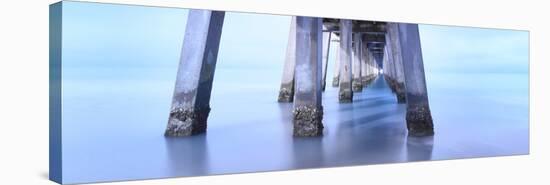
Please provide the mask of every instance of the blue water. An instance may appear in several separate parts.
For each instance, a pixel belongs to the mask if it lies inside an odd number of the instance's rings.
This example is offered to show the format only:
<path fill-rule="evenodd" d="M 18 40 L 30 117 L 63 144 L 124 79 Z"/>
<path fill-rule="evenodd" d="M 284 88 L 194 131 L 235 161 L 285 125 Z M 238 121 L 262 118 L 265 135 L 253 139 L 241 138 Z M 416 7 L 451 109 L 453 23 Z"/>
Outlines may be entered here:
<path fill-rule="evenodd" d="M 437 29 L 421 27 L 429 99 L 435 128 L 435 137 L 408 138 L 404 121 L 405 105 L 397 104 L 395 97 L 388 88 L 383 78 L 379 78 L 362 92 L 355 94 L 353 104 L 339 104 L 337 88 L 331 87 L 333 57 L 328 68 L 328 86 L 323 98 L 325 128 L 323 137 L 309 138 L 292 138 L 291 110 L 292 104 L 277 102 L 290 18 L 285 16 L 227 13 L 212 93 L 211 108 L 206 134 L 182 138 L 167 138 L 163 136 L 168 117 L 185 25 L 187 11 L 182 9 L 156 8 L 72 2 L 64 5 L 63 60 L 63 176 L 65 183 L 108 181 L 173 177 L 341 166 L 526 154 L 529 152 L 528 96 L 528 74 L 524 71 L 494 70 L 513 67 L 528 68 L 527 50 L 515 49 L 510 53 L 502 43 L 485 46 L 485 50 L 507 51 L 506 56 L 511 55 L 520 57 L 485 56 L 453 58 L 456 53 L 462 54 L 475 53 L 468 47 L 452 47 L 443 54 L 437 54 L 443 47 L 429 40 Z M 480 66 L 463 67 L 458 71 L 448 71 L 462 61 Z M 484 30 L 461 28 L 467 32 L 489 32 Z M 448 33 L 442 30 L 437 37 Z M 471 68 L 475 71 L 462 71 Z"/>
<path fill-rule="evenodd" d="M 239 73 L 223 73 L 221 68 L 217 73 L 211 105 L 212 111 L 209 118 L 208 133 L 186 138 L 165 138 L 163 134 L 167 121 L 173 85 L 173 80 L 162 81 L 146 80 L 75 81 L 64 84 L 64 92 L 63 165 L 65 182 L 69 183 L 203 175 L 335 166 L 389 163 L 422 160 L 434 160 L 524 154 L 528 154 L 528 103 L 525 83 L 526 77 L 521 75 L 496 75 L 507 79 L 512 87 L 490 87 L 483 83 L 470 83 L 474 79 L 485 77 L 489 79 L 494 75 L 453 76 L 449 75 L 439 75 L 441 82 L 428 80 L 432 113 L 436 136 L 421 139 L 407 138 L 404 118 L 405 106 L 398 104 L 382 78 L 378 78 L 375 82 L 361 93 L 355 93 L 353 104 L 338 104 L 337 88 L 328 87 L 323 95 L 325 128 L 323 138 L 292 138 L 291 104 L 276 102 L 277 93 L 276 82 L 264 81 L 272 87 L 262 87 L 262 78 L 255 80 L 259 84 L 245 83 L 241 85 L 222 85 L 224 77 L 236 79 Z M 452 80 L 458 83 L 468 83 L 471 88 L 455 87 L 453 83 L 444 83 Z M 260 76 L 262 71 L 248 72 Z M 241 75 L 243 83 L 247 77 Z"/>

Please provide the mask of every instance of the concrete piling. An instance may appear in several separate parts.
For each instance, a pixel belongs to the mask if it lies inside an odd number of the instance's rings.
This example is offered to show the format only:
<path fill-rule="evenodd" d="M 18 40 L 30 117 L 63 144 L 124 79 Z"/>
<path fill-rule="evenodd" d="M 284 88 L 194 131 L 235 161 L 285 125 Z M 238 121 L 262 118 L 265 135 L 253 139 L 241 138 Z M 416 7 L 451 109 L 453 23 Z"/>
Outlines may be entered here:
<path fill-rule="evenodd" d="M 220 42 L 225 12 L 221 11 L 199 10 L 189 10 L 187 25 L 178 69 L 177 76 L 169 119 L 165 133 L 165 136 L 187 136 L 205 132 L 207 127 L 207 119 L 210 109 L 209 104 L 218 51 Z"/>
<path fill-rule="evenodd" d="M 322 57 L 323 61 L 322 81 L 322 91 L 325 91 L 326 85 L 326 79 L 328 63 L 329 59 L 329 55 L 331 40 L 332 33 L 330 32 L 323 32 L 322 35 Z"/>
<path fill-rule="evenodd" d="M 388 57 L 388 61 L 392 62 L 395 70 L 395 77 L 393 82 L 396 95 L 398 103 L 406 103 L 406 97 L 404 79 L 403 68 L 401 54 L 402 49 L 399 40 L 398 32 L 396 23 L 387 23 L 387 32 L 386 36 Z"/>
<path fill-rule="evenodd" d="M 384 48 L 384 54 L 383 52 L 384 58 L 383 60 L 386 62 L 388 69 L 387 67 L 388 75 L 387 82 L 389 86 L 393 93 L 397 92 L 396 91 L 396 71 L 395 64 L 393 61 L 392 62 L 388 56 L 389 55 L 388 50 L 389 45 Z"/>
<path fill-rule="evenodd" d="M 366 42 L 363 41 L 361 45 L 361 82 L 364 89 L 367 85 L 368 75 L 369 71 L 368 66 L 368 51 Z"/>
<path fill-rule="evenodd" d="M 423 63 L 422 52 L 420 42 L 420 38 L 417 24 L 406 24 L 400 23 L 397 25 L 399 36 L 399 42 L 403 49 L 401 53 L 403 64 L 407 104 L 407 109 L 406 118 L 409 135 L 414 136 L 430 136 L 434 134 L 433 127 L 433 122 L 429 105 L 425 77 L 425 73 Z"/>
<path fill-rule="evenodd" d="M 361 79 L 361 34 L 359 33 L 354 33 L 353 36 L 353 41 L 352 48 L 353 46 L 352 55 L 352 76 L 353 74 L 352 83 L 352 88 L 353 92 L 360 92 L 362 91 L 363 85 Z"/>
<path fill-rule="evenodd" d="M 278 102 L 292 102 L 294 98 L 294 82 L 295 84 L 294 74 L 296 59 L 296 22 L 296 18 L 294 15 L 291 19 L 291 23 L 290 26 L 287 46 L 286 51 L 285 61 L 283 71 L 282 79 L 278 98 Z"/>
<path fill-rule="evenodd" d="M 336 60 L 335 61 L 335 66 L 333 79 L 332 84 L 333 87 L 338 87 L 339 85 L 340 67 L 339 69 L 340 63 L 340 49 L 337 49 L 335 55 Z"/>
<path fill-rule="evenodd" d="M 340 85 L 339 94 L 339 102 L 345 103 L 353 101 L 352 80 L 352 64 L 351 66 L 352 58 L 352 24 L 351 20 L 340 19 L 340 24 L 340 68 L 340 72 L 339 87 Z"/>
<path fill-rule="evenodd" d="M 384 77 L 386 82 L 392 91 L 393 91 L 393 89 L 391 81 L 391 72 L 392 70 L 390 65 L 388 61 L 386 60 L 388 59 L 384 59 L 382 63 L 383 63 L 383 67 Z"/>
<path fill-rule="evenodd" d="M 323 109 L 321 101 L 322 95 L 321 89 L 322 69 L 322 20 L 319 18 L 305 17 L 298 16 L 296 19 L 296 53 L 295 84 L 296 89 L 293 114 L 293 136 L 317 136 L 322 135 L 323 129 L 322 119 L 323 117 Z"/>

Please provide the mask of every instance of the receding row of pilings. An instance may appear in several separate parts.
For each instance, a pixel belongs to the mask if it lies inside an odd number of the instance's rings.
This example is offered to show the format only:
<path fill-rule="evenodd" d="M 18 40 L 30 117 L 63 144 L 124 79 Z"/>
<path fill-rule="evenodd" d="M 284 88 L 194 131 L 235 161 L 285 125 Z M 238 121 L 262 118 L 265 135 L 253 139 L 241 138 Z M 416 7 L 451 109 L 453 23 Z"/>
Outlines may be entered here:
<path fill-rule="evenodd" d="M 323 132 L 323 116 L 322 93 L 325 89 L 330 47 L 332 42 L 338 42 L 340 47 L 336 51 L 335 71 L 332 85 L 339 88 L 339 102 L 344 103 L 353 103 L 353 92 L 359 92 L 378 76 L 380 69 L 383 69 L 385 78 L 391 88 L 396 94 L 399 103 L 407 103 L 406 121 L 409 135 L 418 136 L 433 135 L 433 125 L 429 108 L 418 28 L 417 24 L 390 23 L 367 21 L 356 21 L 341 19 L 328 19 L 298 16 L 292 17 L 278 102 L 293 102 L 293 136 L 320 136 Z M 190 10 L 188 17 L 171 109 L 165 136 L 188 136 L 205 132 L 210 108 L 209 104 L 225 12 L 205 10 Z"/>

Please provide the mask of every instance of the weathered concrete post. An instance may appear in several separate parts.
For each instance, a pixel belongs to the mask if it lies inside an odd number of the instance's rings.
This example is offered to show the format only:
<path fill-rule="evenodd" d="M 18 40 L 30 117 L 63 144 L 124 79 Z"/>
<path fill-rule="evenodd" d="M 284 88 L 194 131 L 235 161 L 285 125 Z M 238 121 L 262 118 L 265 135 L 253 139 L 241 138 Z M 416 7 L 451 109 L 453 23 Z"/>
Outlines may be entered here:
<path fill-rule="evenodd" d="M 406 118 L 409 135 L 416 136 L 429 136 L 434 134 L 433 127 L 433 122 L 430 111 L 427 92 L 423 62 L 419 33 L 417 24 L 405 24 L 399 23 L 398 26 L 399 39 L 402 49 L 401 51 L 404 71 L 407 106 Z"/>
<path fill-rule="evenodd" d="M 296 20 L 297 25 L 296 42 L 296 52 L 295 87 L 296 91 L 293 111 L 294 119 L 293 136 L 315 136 L 322 135 L 323 129 L 322 121 L 323 115 L 323 109 L 321 101 L 322 94 L 321 90 L 322 68 L 322 18 L 304 17 L 298 16 Z"/>
<path fill-rule="evenodd" d="M 294 73 L 296 60 L 295 56 L 296 48 L 296 18 L 294 15 L 291 19 L 288 41 L 286 51 L 285 63 L 284 65 L 281 85 L 278 100 L 280 102 L 292 102 L 294 97 Z"/>
<path fill-rule="evenodd" d="M 367 85 L 367 82 L 369 74 L 369 70 L 368 67 L 369 63 L 368 54 L 368 49 L 366 43 L 367 42 L 362 42 L 362 46 L 361 51 L 362 49 L 361 56 L 361 82 L 364 89 Z"/>
<path fill-rule="evenodd" d="M 388 59 L 384 59 L 382 63 L 383 67 L 384 79 L 385 77 L 386 81 L 390 87 L 391 89 L 390 80 L 390 70 L 391 72 L 389 64 L 390 63 L 386 60 Z"/>
<path fill-rule="evenodd" d="M 387 45 L 384 49 L 384 57 L 387 62 L 389 67 L 390 67 L 389 72 L 390 72 L 390 76 L 389 81 L 390 87 L 393 93 L 397 92 L 396 91 L 396 85 L 395 68 L 395 60 L 394 62 L 390 56 L 389 45 Z"/>
<path fill-rule="evenodd" d="M 396 23 L 387 23 L 387 31 L 386 38 L 387 44 L 388 60 L 392 62 L 394 65 L 395 72 L 394 87 L 398 103 L 406 103 L 406 97 L 404 79 L 403 68 L 401 54 L 401 46 L 399 42 L 398 32 Z"/>
<path fill-rule="evenodd" d="M 334 87 L 338 87 L 339 85 L 340 67 L 339 69 L 340 61 L 340 49 L 338 49 L 334 52 L 336 52 L 335 56 L 336 55 L 334 75 L 332 83 L 333 88 Z"/>
<path fill-rule="evenodd" d="M 377 70 L 376 66 L 376 62 L 374 60 L 374 56 L 370 63 L 369 69 L 370 73 L 369 71 L 369 76 L 371 79 L 372 82 L 373 78 L 376 78 Z"/>
<path fill-rule="evenodd" d="M 323 32 L 322 37 L 322 52 L 323 52 L 322 56 L 323 60 L 322 83 L 322 91 L 324 91 L 326 86 L 326 80 L 327 70 L 329 58 L 330 45 L 332 32 Z"/>
<path fill-rule="evenodd" d="M 165 133 L 165 136 L 187 136 L 205 132 L 207 127 L 207 118 L 210 110 L 209 103 L 218 52 L 222 30 L 225 12 L 221 11 L 197 10 L 190 10 L 189 13 L 181 55 L 169 119 Z"/>
<path fill-rule="evenodd" d="M 352 71 L 353 75 L 352 84 L 352 88 L 353 92 L 358 92 L 362 91 L 363 85 L 361 79 L 361 45 L 362 47 L 361 38 L 361 34 L 359 33 L 354 33 L 353 36 L 353 45 L 352 43 L 353 48 L 352 55 L 353 55 L 352 60 Z"/>
<path fill-rule="evenodd" d="M 353 102 L 352 79 L 352 68 L 351 64 L 352 60 L 352 24 L 351 20 L 340 19 L 340 77 L 339 102 Z"/>
<path fill-rule="evenodd" d="M 382 65 L 384 77 L 389 85 L 389 80 L 390 72 L 389 67 L 390 69 L 388 61 L 385 58 L 382 63 Z"/>
<path fill-rule="evenodd" d="M 388 56 L 388 49 L 386 49 L 390 46 L 386 45 L 384 49 L 384 59 L 388 65 L 388 82 L 391 90 L 395 93 L 396 89 L 395 86 L 396 82 L 395 78 L 396 73 L 395 70 L 395 64 L 393 61 L 392 62 Z"/>

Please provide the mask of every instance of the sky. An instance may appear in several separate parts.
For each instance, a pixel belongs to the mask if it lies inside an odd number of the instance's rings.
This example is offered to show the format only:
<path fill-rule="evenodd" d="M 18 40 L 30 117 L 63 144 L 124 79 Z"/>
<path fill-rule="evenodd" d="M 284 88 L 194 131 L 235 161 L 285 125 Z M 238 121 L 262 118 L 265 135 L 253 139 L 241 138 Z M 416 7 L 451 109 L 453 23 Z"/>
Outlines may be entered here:
<path fill-rule="evenodd" d="M 497 29 L 472 28 L 468 27 L 425 25 L 419 25 L 423 55 L 427 70 L 431 72 L 470 73 L 528 73 L 529 33 L 526 31 L 521 31 Z"/>
<path fill-rule="evenodd" d="M 130 69 L 137 70 L 147 68 L 171 71 L 176 70 L 185 31 L 188 10 L 184 9 L 73 2 L 65 2 L 63 18 L 63 52 L 64 67 L 74 69 L 74 74 L 67 70 L 69 77 L 84 78 L 88 74 L 94 78 L 112 78 L 117 69 L 125 69 L 128 78 L 139 77 L 138 71 L 134 75 Z M 424 62 L 427 73 L 528 73 L 528 51 L 529 33 L 525 31 L 430 25 L 419 25 Z M 279 75 L 283 65 L 291 16 L 226 12 L 217 65 L 218 68 L 239 69 L 253 68 L 259 70 L 278 69 L 273 73 Z M 332 44 L 330 52 L 334 53 L 337 44 Z M 103 76 L 97 74 L 97 70 L 103 70 Z M 332 61 L 329 68 L 330 72 L 334 66 Z M 330 55 L 331 61 L 335 60 L 335 55 Z"/>

